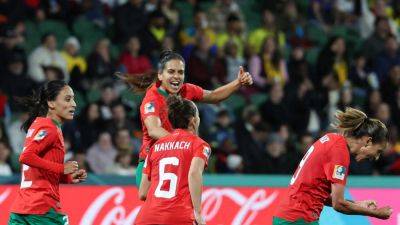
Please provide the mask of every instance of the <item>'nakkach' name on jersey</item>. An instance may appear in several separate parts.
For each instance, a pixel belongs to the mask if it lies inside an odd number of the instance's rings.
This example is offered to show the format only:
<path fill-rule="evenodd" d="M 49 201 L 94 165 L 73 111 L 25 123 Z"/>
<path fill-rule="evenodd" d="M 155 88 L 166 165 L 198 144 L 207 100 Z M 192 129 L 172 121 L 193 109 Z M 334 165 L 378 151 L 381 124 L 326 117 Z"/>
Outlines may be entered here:
<path fill-rule="evenodd" d="M 175 142 L 175 141 L 171 142 L 166 142 L 158 144 L 157 143 L 154 147 L 154 151 L 157 152 L 161 151 L 176 150 L 188 150 L 192 144 L 191 142 L 179 141 Z"/>

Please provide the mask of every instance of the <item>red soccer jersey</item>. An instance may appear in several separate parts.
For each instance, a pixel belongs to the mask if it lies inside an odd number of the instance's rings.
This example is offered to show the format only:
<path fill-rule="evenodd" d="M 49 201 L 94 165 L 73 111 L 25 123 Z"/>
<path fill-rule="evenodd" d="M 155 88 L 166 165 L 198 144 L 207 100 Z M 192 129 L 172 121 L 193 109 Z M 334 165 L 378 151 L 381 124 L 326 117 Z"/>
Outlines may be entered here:
<path fill-rule="evenodd" d="M 295 221 L 301 218 L 308 222 L 310 222 L 318 220 L 321 212 L 326 201 L 330 196 L 332 183 L 346 184 L 347 177 L 350 159 L 350 155 L 345 138 L 341 135 L 332 133 L 328 133 L 313 144 L 304 156 L 291 180 L 286 196 L 281 201 L 276 213 L 276 216 L 289 221 Z"/>
<path fill-rule="evenodd" d="M 193 157 L 201 157 L 207 163 L 211 151 L 210 147 L 207 143 L 197 136 L 184 130 L 178 129 L 171 134 L 158 140 L 152 147 L 146 159 L 144 171 L 148 176 L 151 181 L 151 185 L 148 192 L 146 200 L 140 211 L 136 220 L 135 224 L 139 225 L 152 224 L 178 224 L 182 225 L 187 224 L 193 224 L 194 219 L 192 203 L 188 183 L 188 174 Z"/>
<path fill-rule="evenodd" d="M 65 154 L 63 136 L 60 128 L 49 118 L 37 117 L 28 130 L 23 151 L 20 157 L 20 161 L 22 163 L 22 175 L 20 189 L 16 199 L 11 208 L 11 212 L 22 214 L 44 214 L 48 212 L 51 207 L 57 211 L 61 211 L 59 191 L 59 183 L 71 183 L 71 176 L 63 175 L 64 167 L 63 163 Z"/>
<path fill-rule="evenodd" d="M 161 122 L 161 126 L 167 131 L 172 132 L 172 126 L 168 119 L 168 107 L 166 101 L 167 93 L 163 90 L 159 89 L 160 83 L 158 82 L 152 86 L 147 92 L 141 104 L 140 109 L 142 127 L 143 135 L 143 141 L 140 152 L 139 157 L 141 159 L 145 159 L 148 151 L 155 142 L 149 135 L 146 127 L 143 121 L 149 116 L 156 116 L 160 118 Z M 201 87 L 188 83 L 184 83 L 179 93 L 183 98 L 194 101 L 198 101 L 202 100 L 203 96 L 203 90 Z"/>

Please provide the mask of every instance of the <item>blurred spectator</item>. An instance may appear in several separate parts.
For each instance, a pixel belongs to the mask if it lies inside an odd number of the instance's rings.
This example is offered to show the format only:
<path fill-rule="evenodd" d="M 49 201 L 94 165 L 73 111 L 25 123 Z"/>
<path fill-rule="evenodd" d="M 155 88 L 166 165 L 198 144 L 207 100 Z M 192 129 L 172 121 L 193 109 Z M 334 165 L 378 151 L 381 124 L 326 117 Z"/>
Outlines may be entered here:
<path fill-rule="evenodd" d="M 134 144 L 130 135 L 131 134 L 128 129 L 124 128 L 121 128 L 115 132 L 114 143 L 115 141 L 115 146 L 119 153 L 120 152 L 128 152 L 132 154 L 134 151 Z"/>
<path fill-rule="evenodd" d="M 114 166 L 114 162 L 118 152 L 115 148 L 112 143 L 111 135 L 107 132 L 103 132 L 98 135 L 97 141 L 88 149 L 87 156 L 87 160 L 90 167 L 93 172 L 97 174 L 102 174 L 106 173 L 109 169 Z"/>
<path fill-rule="evenodd" d="M 244 31 L 244 27 L 243 23 L 240 19 L 236 14 L 229 14 L 227 18 L 226 25 L 226 31 L 221 32 L 217 35 L 216 39 L 216 43 L 219 51 L 223 51 L 225 50 L 228 43 L 228 42 L 232 42 L 236 45 L 237 51 L 238 56 L 243 57 L 244 55 L 244 46 L 246 38 L 243 32 Z"/>
<path fill-rule="evenodd" d="M 234 1 L 236 0 L 217 0 L 213 6 L 208 10 L 208 16 L 210 23 L 210 27 L 215 31 L 218 33 L 226 31 L 225 30 L 225 26 L 227 19 L 229 22 L 229 17 L 234 14 L 237 18 L 242 18 L 242 16 L 239 5 Z"/>
<path fill-rule="evenodd" d="M 100 110 L 98 104 L 94 103 L 90 103 L 84 108 L 78 118 L 79 124 L 78 122 L 78 126 L 81 136 L 81 138 L 82 146 L 85 150 L 95 142 L 98 135 L 102 130 L 102 121 L 100 115 Z"/>
<path fill-rule="evenodd" d="M 112 76 L 115 71 L 114 63 L 111 57 L 109 48 L 110 44 L 109 40 L 105 38 L 98 40 L 95 46 L 93 52 L 89 56 L 87 60 L 88 66 L 87 75 L 92 81 L 93 85 L 100 86 L 104 83 L 108 82 L 112 80 Z"/>
<path fill-rule="evenodd" d="M 189 58 L 187 65 L 187 82 L 189 82 L 200 86 L 205 89 L 213 89 L 213 79 L 216 79 L 215 74 L 215 70 L 217 65 L 216 62 L 216 58 L 211 52 L 211 43 L 209 37 L 204 34 L 197 37 L 196 41 L 196 46 Z"/>
<path fill-rule="evenodd" d="M 116 33 L 115 37 L 117 42 L 122 43 L 126 42 L 129 37 L 139 35 L 141 31 L 146 27 L 147 17 L 145 13 L 144 6 L 141 0 L 130 0 L 122 5 L 116 8 L 114 12 L 115 24 Z"/>
<path fill-rule="evenodd" d="M 378 107 L 382 102 L 382 100 L 381 93 L 377 90 L 373 90 L 373 91 L 369 93 L 369 95 L 367 103 L 365 108 L 365 112 L 371 117 L 375 115 L 376 115 L 376 111 Z"/>
<path fill-rule="evenodd" d="M 146 12 L 146 14 L 150 14 L 156 10 L 157 10 L 158 2 L 158 0 L 147 0 L 144 7 Z"/>
<path fill-rule="evenodd" d="M 8 162 L 9 161 L 9 157 L 11 153 L 10 148 L 4 142 L 0 142 L 0 176 L 10 176 L 12 175 L 12 171 L 10 166 Z"/>
<path fill-rule="evenodd" d="M 35 85 L 33 81 L 27 76 L 26 71 L 26 67 L 25 60 L 24 56 L 16 52 L 10 54 L 6 60 L 6 67 L 4 72 L 0 77 L 0 88 L 8 95 L 11 109 L 13 111 L 22 111 L 21 107 L 16 103 L 16 97 L 23 97 L 31 94 L 32 89 L 34 89 Z"/>
<path fill-rule="evenodd" d="M 261 88 L 265 88 L 267 84 L 267 86 L 273 85 L 277 83 L 284 85 L 288 79 L 286 64 L 279 50 L 275 39 L 273 36 L 269 36 L 264 40 L 261 52 L 259 55 L 254 55 L 250 58 L 249 65 L 249 69 L 250 73 L 254 76 L 254 80 L 256 85 Z"/>
<path fill-rule="evenodd" d="M 281 136 L 276 133 L 272 133 L 268 136 L 266 148 L 265 150 L 266 152 L 263 171 L 264 173 L 281 174 L 290 174 L 294 172 L 301 157 L 295 152 L 289 152 L 286 146 L 285 142 Z"/>
<path fill-rule="evenodd" d="M 357 53 L 354 58 L 354 61 L 349 73 L 349 79 L 351 83 L 355 89 L 357 95 L 363 98 L 365 98 L 366 95 L 368 90 L 375 89 L 379 87 L 379 82 L 377 78 L 375 73 L 370 73 L 367 71 L 366 64 L 367 60 L 365 56 L 361 53 Z"/>
<path fill-rule="evenodd" d="M 102 28 L 106 28 L 108 24 L 108 18 L 104 15 L 103 10 L 103 8 L 105 8 L 102 4 L 101 0 L 82 0 L 80 4 L 76 6 L 78 11 L 79 11 L 78 14 L 81 14 L 84 18 Z"/>
<path fill-rule="evenodd" d="M 121 102 L 116 102 L 111 105 L 112 120 L 107 121 L 107 129 L 111 134 L 115 134 L 119 129 L 127 129 L 129 134 L 133 134 L 134 130 L 135 130 L 134 121 L 127 117 L 126 108 Z"/>
<path fill-rule="evenodd" d="M 236 79 L 237 77 L 238 71 L 240 67 L 245 65 L 245 61 L 243 57 L 239 54 L 239 50 L 237 44 L 232 40 L 231 40 L 226 43 L 225 47 L 225 52 L 226 56 L 225 56 L 223 64 L 225 64 L 226 68 L 225 70 L 220 69 L 216 72 L 216 76 L 218 76 L 220 82 L 225 84 L 230 82 Z"/>
<path fill-rule="evenodd" d="M 174 5 L 174 1 L 172 0 L 160 0 L 159 3 L 159 8 L 168 20 L 168 27 L 167 31 L 169 36 L 176 36 L 177 33 L 180 25 L 180 16 L 179 12 Z"/>
<path fill-rule="evenodd" d="M 254 129 L 250 130 L 246 130 L 251 134 L 244 136 L 238 136 L 238 147 L 242 150 L 241 154 L 244 160 L 244 167 L 245 173 L 253 173 L 257 174 L 265 172 L 265 150 L 266 142 L 268 135 L 269 129 L 266 124 L 262 123 L 258 123 L 260 124 L 255 124 Z"/>
<path fill-rule="evenodd" d="M 389 71 L 388 78 L 382 85 L 381 91 L 384 101 L 392 105 L 395 105 L 397 97 L 396 98 L 396 93 L 399 89 L 400 85 L 400 65 L 396 65 L 392 67 L 391 67 Z"/>
<path fill-rule="evenodd" d="M 262 47 L 265 43 L 265 40 L 270 37 L 272 37 L 277 40 L 278 46 L 282 47 L 286 44 L 286 40 L 285 35 L 282 31 L 281 32 L 277 26 L 277 24 L 275 19 L 275 15 L 269 10 L 267 9 L 262 12 L 262 26 L 251 32 L 249 36 L 248 43 L 250 47 L 251 54 L 255 54 L 260 53 L 261 49 L 262 51 Z"/>
<path fill-rule="evenodd" d="M 376 17 L 375 22 L 375 27 L 374 31 L 365 41 L 363 45 L 363 52 L 367 57 L 368 61 L 372 61 L 382 50 L 385 46 L 385 41 L 387 38 L 391 33 L 390 27 L 389 24 L 388 19 L 384 17 Z"/>
<path fill-rule="evenodd" d="M 336 74 L 340 86 L 344 85 L 348 78 L 348 73 L 349 69 L 348 64 L 349 63 L 347 57 L 345 40 L 342 37 L 334 36 L 328 42 L 322 50 L 318 57 L 317 66 L 317 72 L 315 80 L 319 84 L 323 78 L 333 73 Z"/>
<path fill-rule="evenodd" d="M 382 0 L 377 0 L 369 4 L 367 4 L 372 2 L 366 0 L 358 0 L 360 6 L 359 26 L 359 30 L 362 38 L 364 39 L 369 37 L 372 33 L 377 31 L 377 21 L 381 18 L 385 18 L 387 21 L 387 27 L 388 31 L 392 32 L 397 30 L 395 22 L 391 19 L 389 19 L 391 9 L 386 6 L 386 1 Z"/>
<path fill-rule="evenodd" d="M 46 72 L 44 68 L 54 67 L 60 69 L 66 81 L 69 81 L 69 74 L 67 70 L 67 66 L 66 62 L 59 52 L 56 48 L 57 42 L 55 35 L 51 33 L 46 33 L 48 34 L 43 35 L 41 39 L 41 45 L 34 50 L 30 55 L 28 59 L 29 66 L 28 67 L 30 76 L 34 81 L 38 83 L 42 83 L 48 80 Z"/>
<path fill-rule="evenodd" d="M 381 53 L 376 59 L 375 61 L 375 65 L 374 69 L 378 76 L 379 80 L 381 83 L 386 81 L 389 76 L 389 70 L 394 66 L 399 65 L 400 67 L 400 55 L 399 46 L 397 42 L 396 37 L 392 35 L 390 35 L 386 38 L 385 43 L 385 47 Z"/>
<path fill-rule="evenodd" d="M 26 19 L 26 7 L 24 2 L 22 1 L 21 1 L 4 0 L 0 2 L 0 25 L 9 24 L 10 24 Z"/>
<path fill-rule="evenodd" d="M 20 56 L 22 61 L 26 66 L 26 54 L 23 48 L 20 46 L 25 43 L 25 39 L 23 35 L 25 31 L 25 27 L 24 23 L 18 23 L 15 25 L 5 25 L 0 28 L 0 71 L 4 71 L 7 67 L 7 63 L 10 62 L 10 56 L 15 57 L 16 55 Z"/>
<path fill-rule="evenodd" d="M 26 134 L 21 128 L 23 122 L 27 120 L 29 116 L 28 113 L 24 112 L 17 115 L 17 120 L 14 121 L 6 128 L 9 139 L 10 146 L 14 154 L 19 155 L 23 150 Z"/>
<path fill-rule="evenodd" d="M 112 110 L 111 108 L 114 103 L 117 102 L 119 96 L 117 94 L 112 83 L 105 83 L 101 88 L 101 97 L 99 101 L 97 103 L 99 107 L 100 111 L 100 116 L 102 120 L 109 120 L 113 118 Z"/>
<path fill-rule="evenodd" d="M 145 73 L 150 71 L 152 68 L 151 63 L 149 59 L 146 55 L 142 55 L 140 52 L 141 46 L 139 38 L 138 38 L 134 36 L 130 38 L 129 38 L 127 43 L 126 44 L 126 50 L 120 55 L 119 62 L 121 69 L 126 72 L 133 76 L 136 75 L 141 75 Z"/>
<path fill-rule="evenodd" d="M 157 61 L 161 52 L 161 48 L 163 40 L 167 35 L 167 22 L 165 17 L 161 11 L 157 10 L 148 15 L 148 21 L 147 25 L 140 35 L 142 49 L 145 54 L 150 57 L 151 61 L 152 61 L 154 66 L 158 65 L 156 61 Z"/>
<path fill-rule="evenodd" d="M 280 129 L 280 127 L 288 122 L 288 114 L 289 112 L 283 100 L 284 98 L 284 91 L 281 85 L 280 84 L 276 84 L 271 87 L 271 88 L 269 92 L 269 97 L 267 101 L 263 104 L 260 107 L 260 111 L 264 121 L 268 123 L 274 131 L 276 131 Z"/>
<path fill-rule="evenodd" d="M 64 49 L 61 53 L 61 57 L 62 56 L 66 62 L 67 70 L 70 75 L 71 80 L 70 84 L 73 88 L 81 91 L 88 90 L 88 85 L 87 80 L 85 76 L 87 69 L 87 65 L 86 61 L 83 57 L 79 55 L 80 44 L 77 38 L 72 36 L 65 41 L 64 45 Z"/>
<path fill-rule="evenodd" d="M 285 3 L 284 11 L 282 16 L 278 17 L 280 25 L 280 26 L 287 36 L 286 37 L 289 43 L 293 46 L 299 46 L 308 47 L 310 44 L 306 37 L 305 36 L 305 31 L 304 29 L 306 24 L 304 19 L 299 11 L 298 10 L 295 1 L 291 0 L 292 1 L 287 1 L 286 5 Z"/>
<path fill-rule="evenodd" d="M 186 53 L 184 48 L 183 51 L 183 55 L 185 59 L 190 53 L 190 49 L 196 44 L 198 36 L 201 35 L 206 36 L 209 41 L 209 45 L 212 46 L 214 45 L 216 40 L 216 36 L 215 32 L 211 27 L 210 29 L 209 24 L 207 16 L 205 12 L 200 10 L 197 10 L 194 15 L 194 25 L 183 29 L 180 33 L 180 42 L 183 47 L 189 47 L 189 48 Z"/>
<path fill-rule="evenodd" d="M 117 175 L 126 176 L 132 176 L 134 175 L 136 171 L 136 167 L 131 164 L 132 160 L 132 155 L 130 152 L 126 151 L 120 151 L 115 160 L 115 164 L 109 169 L 108 173 Z"/>

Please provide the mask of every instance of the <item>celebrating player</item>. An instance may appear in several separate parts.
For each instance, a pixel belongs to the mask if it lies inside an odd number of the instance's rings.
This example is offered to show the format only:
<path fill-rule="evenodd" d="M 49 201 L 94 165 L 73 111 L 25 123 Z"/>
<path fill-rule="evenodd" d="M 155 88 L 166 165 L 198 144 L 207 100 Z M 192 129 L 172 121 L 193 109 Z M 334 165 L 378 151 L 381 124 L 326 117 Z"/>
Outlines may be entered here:
<path fill-rule="evenodd" d="M 366 159 L 376 160 L 386 147 L 388 139 L 388 133 L 387 129 L 383 123 L 376 119 L 369 118 L 361 111 L 351 108 L 346 108 L 345 112 L 338 111 L 336 115 L 337 122 L 335 126 L 340 132 L 340 134 L 332 133 L 328 133 L 313 144 L 304 156 L 290 182 L 287 194 L 282 200 L 273 220 L 273 225 L 293 225 L 318 224 L 319 217 L 324 205 L 331 206 L 337 211 L 345 214 L 360 215 L 365 215 L 387 220 L 391 214 L 392 210 L 389 206 L 378 208 L 376 202 L 372 200 L 368 200 L 356 202 L 344 199 L 344 191 L 347 179 L 350 157 L 351 153 L 357 162 Z"/>
<path fill-rule="evenodd" d="M 136 225 L 156 224 L 173 225 L 171 224 L 191 225 L 195 222 L 200 225 L 205 224 L 201 214 L 202 174 L 211 152 L 210 146 L 207 143 L 197 136 L 200 120 L 197 108 L 193 102 L 178 96 L 172 95 L 168 97 L 168 118 L 175 130 L 170 134 L 159 139 L 152 147 L 146 158 L 143 175 L 139 191 L 139 199 L 146 200 L 139 213 L 135 223 Z"/>
<path fill-rule="evenodd" d="M 78 183 L 85 180 L 87 175 L 85 170 L 78 170 L 78 165 L 76 161 L 71 161 L 64 163 L 64 157 L 65 153 L 63 137 L 61 129 L 61 124 L 65 121 L 73 119 L 76 106 L 73 90 L 63 81 L 50 81 L 42 87 L 38 94 L 34 94 L 32 97 L 22 100 L 30 109 L 29 119 L 21 126 L 27 133 L 23 151 L 20 156 L 19 160 L 22 165 L 22 177 L 19 191 L 16 199 L 12 206 L 9 225 L 40 225 L 44 224 L 49 225 L 68 225 L 68 217 L 61 213 L 61 208 L 59 192 L 59 183 Z"/>
<path fill-rule="evenodd" d="M 136 171 L 136 182 L 138 187 L 140 182 L 142 173 L 143 163 L 150 148 L 156 140 L 169 134 L 172 130 L 171 124 L 168 120 L 168 113 L 165 98 L 170 94 L 178 94 L 184 98 L 190 100 L 208 103 L 217 103 L 227 98 L 242 86 L 251 85 L 253 82 L 251 75 L 240 67 L 237 79 L 212 91 L 204 90 L 200 87 L 189 83 L 184 83 L 185 75 L 185 65 L 184 60 L 181 55 L 171 51 L 165 51 L 161 54 L 158 71 L 158 74 L 153 74 L 141 76 L 124 76 L 122 78 L 133 86 L 136 91 L 143 91 L 147 89 L 146 94 L 142 102 L 140 109 L 143 134 L 143 141 L 139 156 L 139 164 Z"/>

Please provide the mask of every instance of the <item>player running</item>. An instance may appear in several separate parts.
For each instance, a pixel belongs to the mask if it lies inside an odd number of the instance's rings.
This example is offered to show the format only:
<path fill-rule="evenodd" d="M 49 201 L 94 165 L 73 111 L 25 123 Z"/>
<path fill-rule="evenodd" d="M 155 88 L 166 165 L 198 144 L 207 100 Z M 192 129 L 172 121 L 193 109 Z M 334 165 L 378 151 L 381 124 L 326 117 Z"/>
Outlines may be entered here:
<path fill-rule="evenodd" d="M 29 117 L 22 127 L 27 133 L 23 151 L 20 156 L 19 160 L 22 165 L 22 176 L 20 188 L 16 199 L 12 206 L 8 225 L 68 225 L 68 217 L 61 213 L 61 208 L 59 190 L 59 183 L 78 183 L 85 180 L 87 175 L 85 170 L 78 170 L 78 164 L 74 161 L 64 162 L 65 149 L 61 126 L 64 121 L 73 119 L 76 106 L 73 90 L 63 81 L 50 81 L 42 87 L 38 94 L 34 94 L 31 98 L 26 98 L 23 102 L 29 107 L 30 111 Z"/>
<path fill-rule="evenodd" d="M 200 87 L 189 83 L 184 83 L 185 75 L 185 62 L 181 55 L 171 51 L 165 51 L 161 54 L 159 64 L 158 73 L 145 76 L 131 76 L 127 75 L 121 78 L 133 86 L 136 91 L 147 91 L 140 107 L 141 121 L 142 123 L 143 137 L 142 145 L 139 156 L 139 164 L 136 171 L 136 183 L 138 187 L 140 183 L 144 159 L 146 158 L 147 153 L 156 140 L 167 135 L 172 131 L 172 127 L 168 119 L 168 114 L 166 102 L 166 97 L 170 94 L 177 94 L 188 100 L 197 101 L 208 103 L 217 103 L 226 99 L 242 86 L 252 85 L 253 81 L 251 75 L 240 67 L 237 79 L 212 91 L 204 90 Z"/>
<path fill-rule="evenodd" d="M 365 215 L 387 220 L 393 211 L 389 206 L 377 208 L 376 202 L 372 200 L 368 200 L 356 202 L 344 199 L 344 191 L 349 170 L 350 154 L 354 156 L 357 162 L 365 159 L 376 160 L 386 147 L 388 139 L 388 132 L 386 127 L 380 120 L 369 118 L 361 111 L 351 108 L 346 108 L 345 112 L 338 111 L 336 115 L 337 122 L 335 126 L 340 132 L 340 134 L 332 133 L 328 133 L 313 144 L 309 149 L 301 161 L 291 180 L 287 193 L 280 203 L 273 219 L 273 225 L 301 225 L 310 224 L 314 225 L 318 224 L 319 217 L 324 205 L 331 206 L 337 211 L 345 214 L 358 215 Z"/>
<path fill-rule="evenodd" d="M 171 95 L 168 99 L 168 118 L 175 130 L 170 134 L 159 139 L 152 147 L 147 156 L 140 188 L 139 189 L 139 199 L 146 200 L 139 213 L 135 223 L 136 225 L 157 224 L 170 225 L 174 224 L 185 225 L 193 225 L 195 221 L 198 225 L 204 225 L 205 223 L 201 215 L 202 174 L 211 153 L 210 147 L 207 143 L 197 136 L 200 120 L 197 108 L 193 102 L 178 96 Z"/>

